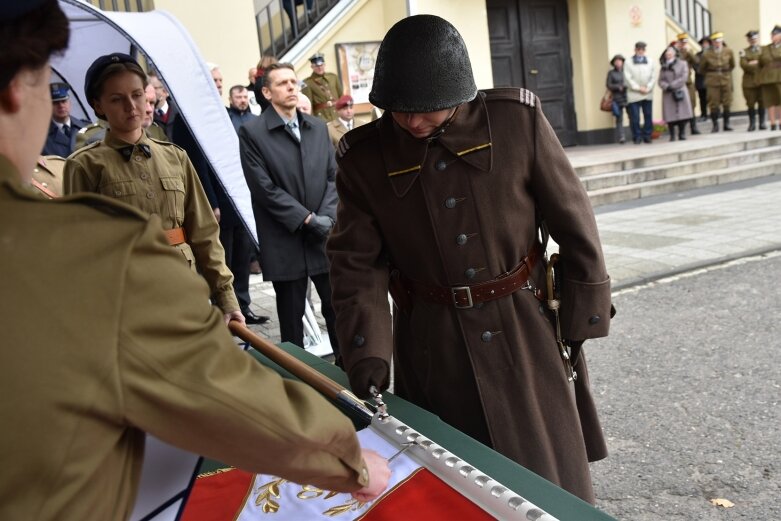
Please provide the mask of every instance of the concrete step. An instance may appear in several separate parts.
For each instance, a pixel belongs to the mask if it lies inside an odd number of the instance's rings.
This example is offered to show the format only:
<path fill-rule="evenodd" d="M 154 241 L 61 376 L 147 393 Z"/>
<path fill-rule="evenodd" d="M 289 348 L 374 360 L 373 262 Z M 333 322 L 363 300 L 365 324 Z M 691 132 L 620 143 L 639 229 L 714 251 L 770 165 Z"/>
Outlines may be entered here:
<path fill-rule="evenodd" d="M 597 206 L 658 195 L 682 191 L 709 186 L 725 184 L 754 178 L 781 175 L 781 158 L 774 158 L 766 161 L 745 163 L 716 170 L 676 176 L 669 178 L 656 179 L 627 185 L 616 186 L 588 191 L 593 206 Z"/>
<path fill-rule="evenodd" d="M 726 169 L 735 166 L 758 163 L 781 158 L 781 145 L 772 146 L 717 155 L 713 149 L 710 154 L 701 154 L 697 151 L 693 154 L 679 154 L 688 157 L 696 156 L 695 159 L 682 160 L 678 162 L 646 167 L 586 176 L 580 179 L 588 192 L 610 188 L 700 173 Z"/>
<path fill-rule="evenodd" d="M 632 148 L 616 147 L 615 160 L 610 159 L 603 161 L 581 165 L 575 164 L 575 172 L 582 178 L 614 172 L 622 172 L 650 167 L 672 164 L 704 158 L 711 158 L 743 151 L 765 148 L 781 145 L 781 133 L 771 135 L 768 131 L 767 136 L 751 136 L 752 139 L 745 139 L 746 133 L 737 134 L 732 141 L 724 142 L 721 138 L 718 144 L 711 143 L 715 139 L 730 136 L 730 133 L 709 134 L 703 139 L 699 136 L 690 137 L 686 142 L 666 143 L 664 136 L 652 145 L 624 145 Z M 626 155 L 631 152 L 631 157 L 620 157 Z"/>

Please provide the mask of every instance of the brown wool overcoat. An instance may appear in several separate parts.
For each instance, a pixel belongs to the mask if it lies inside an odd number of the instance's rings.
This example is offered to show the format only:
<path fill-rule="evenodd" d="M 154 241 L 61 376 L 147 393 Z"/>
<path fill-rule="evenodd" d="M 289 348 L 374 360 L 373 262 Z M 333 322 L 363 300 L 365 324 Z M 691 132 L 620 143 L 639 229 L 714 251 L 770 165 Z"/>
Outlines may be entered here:
<path fill-rule="evenodd" d="M 575 400 L 556 346 L 552 321 L 532 292 L 524 289 L 474 308 L 461 310 L 415 298 L 409 315 L 395 309 L 392 330 L 388 299 L 388 265 L 394 266 L 411 279 L 449 287 L 488 281 L 513 269 L 526 256 L 535 238 L 535 205 L 547 222 L 563 258 L 562 335 L 575 341 L 608 334 L 610 311 L 610 286 L 590 202 L 534 95 L 525 90 L 509 88 L 479 91 L 475 100 L 461 105 L 444 134 L 432 141 L 415 139 L 396 125 L 389 113 L 379 120 L 348 133 L 339 144 L 337 186 L 340 198 L 336 224 L 328 243 L 338 336 L 347 370 L 366 357 L 395 358 L 395 393 L 439 415 L 442 419 L 580 497 L 594 502 L 587 461 L 606 457 L 605 444 L 589 388 L 584 355 L 580 354 Z M 544 286 L 544 267 L 538 263 L 532 276 L 537 287 Z"/>

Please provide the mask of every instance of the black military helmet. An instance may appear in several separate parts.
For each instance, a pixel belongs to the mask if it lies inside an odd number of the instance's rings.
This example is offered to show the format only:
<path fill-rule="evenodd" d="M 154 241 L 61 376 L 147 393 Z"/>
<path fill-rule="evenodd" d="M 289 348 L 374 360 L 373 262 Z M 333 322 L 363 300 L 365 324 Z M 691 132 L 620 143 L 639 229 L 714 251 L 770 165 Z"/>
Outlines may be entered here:
<path fill-rule="evenodd" d="M 477 91 L 466 46 L 462 38 L 454 26 L 442 18 L 431 15 L 416 15 L 401 20 L 392 27 L 385 36 L 379 49 L 375 69 L 372 89 L 369 95 L 370 103 L 382 109 L 394 112 L 432 112 L 453 107 L 475 98 Z"/>

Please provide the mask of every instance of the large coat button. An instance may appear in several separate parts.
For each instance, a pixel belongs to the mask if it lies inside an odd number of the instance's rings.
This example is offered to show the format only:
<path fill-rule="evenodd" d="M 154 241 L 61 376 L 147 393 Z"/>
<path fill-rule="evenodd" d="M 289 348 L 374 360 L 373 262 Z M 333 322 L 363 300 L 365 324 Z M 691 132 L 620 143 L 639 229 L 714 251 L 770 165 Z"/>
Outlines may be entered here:
<path fill-rule="evenodd" d="M 464 274 L 467 279 L 473 279 L 476 274 L 476 270 L 473 268 L 467 268 L 469 269 L 465 270 Z"/>
<path fill-rule="evenodd" d="M 353 345 L 357 347 L 361 347 L 363 346 L 365 342 L 365 338 L 361 335 L 358 334 L 354 336 L 353 341 Z"/>
<path fill-rule="evenodd" d="M 447 167 L 447 165 L 446 161 L 442 160 L 438 160 L 435 164 L 435 169 L 439 171 L 444 171 Z"/>
<path fill-rule="evenodd" d="M 598 315 L 593 315 L 588 320 L 590 325 L 596 325 L 600 320 L 602 318 Z"/>
<path fill-rule="evenodd" d="M 455 208 L 456 204 L 456 200 L 454 197 L 450 197 L 446 199 L 444 204 L 447 208 L 451 209 Z"/>
<path fill-rule="evenodd" d="M 467 243 L 468 238 L 466 234 L 459 234 L 456 238 L 456 243 L 459 245 L 463 245 Z"/>
<path fill-rule="evenodd" d="M 486 343 L 491 342 L 493 336 L 492 332 L 488 331 L 484 331 L 481 335 L 481 340 Z"/>

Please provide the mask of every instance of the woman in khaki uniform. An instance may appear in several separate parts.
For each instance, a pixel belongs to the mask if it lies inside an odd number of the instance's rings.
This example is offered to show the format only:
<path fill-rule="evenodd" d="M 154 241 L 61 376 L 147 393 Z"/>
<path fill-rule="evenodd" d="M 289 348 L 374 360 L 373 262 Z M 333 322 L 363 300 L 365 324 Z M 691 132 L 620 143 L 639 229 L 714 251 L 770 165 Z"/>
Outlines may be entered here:
<path fill-rule="evenodd" d="M 759 58 L 759 64 L 761 68 L 759 78 L 759 82 L 761 86 L 763 103 L 767 109 L 769 118 L 771 125 L 770 130 L 781 129 L 781 26 L 776 25 L 771 33 L 772 43 L 764 47 Z"/>
<path fill-rule="evenodd" d="M 226 265 L 224 251 L 219 241 L 219 227 L 194 169 L 185 152 L 173 144 L 148 138 L 142 127 L 145 111 L 146 75 L 134 59 L 127 55 L 115 53 L 97 59 L 87 71 L 85 86 L 87 99 L 98 117 L 108 121 L 109 127 L 103 140 L 77 151 L 66 162 L 64 177 L 65 194 L 80 192 L 96 192 L 122 201 L 161 218 L 169 243 L 178 250 L 189 267 L 200 272 L 209 284 L 212 300 L 223 312 L 226 323 L 233 319 L 244 322 L 232 285 L 233 276 Z"/>
<path fill-rule="evenodd" d="M 28 0 L 24 2 L 0 1 L 0 170 L 0 288 L 0 313 L 4 318 L 0 368 L 3 402 L 0 412 L 0 459 L 7 470 L 0 474 L 0 520 L 124 520 L 130 518 L 141 474 L 145 431 L 183 449 L 202 454 L 250 472 L 266 473 L 332 490 L 351 491 L 360 502 L 373 499 L 386 487 L 390 471 L 384 459 L 369 450 L 361 450 L 351 421 L 337 411 L 319 393 L 301 383 L 283 379 L 239 349 L 222 323 L 222 314 L 207 304 L 207 287 L 183 266 L 178 255 L 164 240 L 159 217 L 91 193 L 49 201 L 29 184 L 51 120 L 49 55 L 68 47 L 68 23 L 56 0 Z"/>

